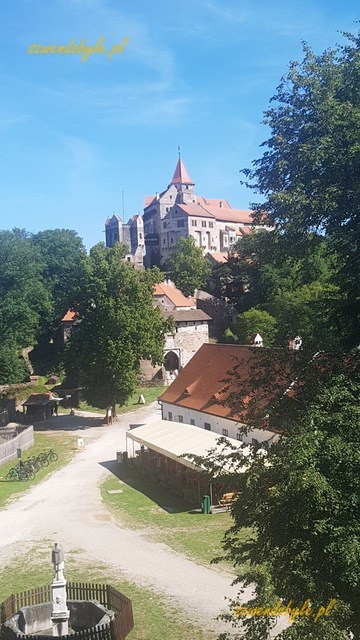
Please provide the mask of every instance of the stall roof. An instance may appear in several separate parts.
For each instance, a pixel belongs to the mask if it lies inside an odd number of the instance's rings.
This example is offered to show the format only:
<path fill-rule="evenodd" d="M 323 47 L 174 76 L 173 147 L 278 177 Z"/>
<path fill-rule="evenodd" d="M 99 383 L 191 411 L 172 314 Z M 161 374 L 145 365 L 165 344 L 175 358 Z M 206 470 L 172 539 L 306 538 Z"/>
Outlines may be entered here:
<path fill-rule="evenodd" d="M 186 466 L 195 470 L 200 470 L 197 466 L 187 458 L 179 457 L 185 454 L 193 454 L 199 456 L 205 457 L 210 450 L 215 448 L 221 450 L 217 442 L 222 437 L 220 434 L 208 431 L 192 425 L 164 420 L 159 421 L 137 427 L 126 432 L 126 436 L 133 440 Z M 239 441 L 231 440 L 231 445 L 236 448 L 243 451 L 245 457 L 249 454 L 250 448 Z M 230 467 L 227 471 L 231 472 Z"/>

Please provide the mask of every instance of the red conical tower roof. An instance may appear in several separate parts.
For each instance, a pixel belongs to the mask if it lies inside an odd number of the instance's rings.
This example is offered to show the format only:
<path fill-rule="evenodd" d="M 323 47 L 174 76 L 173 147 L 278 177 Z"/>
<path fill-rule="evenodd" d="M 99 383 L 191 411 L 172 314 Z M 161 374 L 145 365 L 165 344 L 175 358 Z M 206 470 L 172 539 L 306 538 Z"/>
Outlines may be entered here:
<path fill-rule="evenodd" d="M 189 175 L 181 158 L 182 157 L 179 157 L 173 176 L 171 181 L 170 184 L 194 184 Z"/>

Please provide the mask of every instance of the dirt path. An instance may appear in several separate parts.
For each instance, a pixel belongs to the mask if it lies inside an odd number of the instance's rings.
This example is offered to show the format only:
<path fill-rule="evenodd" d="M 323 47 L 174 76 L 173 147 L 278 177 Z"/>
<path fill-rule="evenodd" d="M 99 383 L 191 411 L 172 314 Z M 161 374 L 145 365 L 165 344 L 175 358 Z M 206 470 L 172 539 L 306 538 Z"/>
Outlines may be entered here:
<path fill-rule="evenodd" d="M 4 566 L 17 553 L 23 542 L 30 543 L 45 538 L 57 541 L 67 550 L 75 548 L 84 549 L 88 558 L 106 563 L 123 572 L 127 578 L 174 599 L 174 604 L 184 609 L 191 620 L 214 628 L 212 621 L 217 614 L 226 610 L 224 595 L 235 596 L 237 590 L 230 586 L 231 579 L 226 575 L 199 565 L 172 551 L 166 545 L 148 540 L 144 531 L 134 531 L 121 527 L 103 506 L 98 486 L 101 480 L 109 473 L 102 464 L 115 459 L 116 450 L 125 450 L 125 432 L 130 422 L 138 424 L 159 419 L 159 410 L 153 406 L 123 416 L 110 427 L 91 427 L 88 431 L 82 427 L 79 432 L 73 430 L 76 417 L 70 417 L 72 433 L 85 438 L 99 436 L 83 448 L 68 465 L 34 488 L 0 512 L 0 558 Z"/>

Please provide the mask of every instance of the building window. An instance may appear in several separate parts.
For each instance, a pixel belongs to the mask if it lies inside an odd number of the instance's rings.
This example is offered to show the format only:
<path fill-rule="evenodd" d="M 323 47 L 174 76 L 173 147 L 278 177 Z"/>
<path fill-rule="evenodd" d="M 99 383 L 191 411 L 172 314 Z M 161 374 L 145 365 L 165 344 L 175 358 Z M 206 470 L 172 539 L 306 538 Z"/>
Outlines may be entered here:
<path fill-rule="evenodd" d="M 178 416 L 178 421 L 179 423 L 183 423 L 183 416 L 181 415 Z"/>
<path fill-rule="evenodd" d="M 259 444 L 259 441 L 257 439 L 253 438 L 252 439 L 252 444 L 255 445 Z"/>
<path fill-rule="evenodd" d="M 178 220 L 177 223 L 177 227 L 183 227 L 185 226 L 185 222 L 182 218 L 182 220 Z"/>
<path fill-rule="evenodd" d="M 210 431 L 211 431 L 211 427 L 210 423 L 205 422 L 204 425 L 204 429 Z"/>
<path fill-rule="evenodd" d="M 190 425 L 196 426 L 195 425 L 195 420 L 194 419 L 190 419 Z"/>
<path fill-rule="evenodd" d="M 172 414 L 173 413 L 169 411 L 168 414 L 168 418 L 171 422 L 172 420 L 172 416 L 173 418 Z"/>
<path fill-rule="evenodd" d="M 197 225 L 197 220 L 192 220 L 191 222 L 192 226 L 196 227 Z"/>
<path fill-rule="evenodd" d="M 189 185 L 186 185 L 186 189 L 189 189 Z"/>
<path fill-rule="evenodd" d="M 170 243 L 172 244 L 174 240 L 172 236 L 170 239 Z"/>
<path fill-rule="evenodd" d="M 239 433 L 236 434 L 236 439 L 239 441 L 243 440 L 242 439 L 242 435 Z"/>
<path fill-rule="evenodd" d="M 142 239 L 143 237 L 141 231 L 139 234 L 139 239 Z"/>
<path fill-rule="evenodd" d="M 166 240 L 164 237 L 163 242 L 164 246 L 166 244 Z"/>
<path fill-rule="evenodd" d="M 223 430 L 222 428 L 222 435 L 224 436 L 228 436 L 228 430 L 224 428 Z"/>
<path fill-rule="evenodd" d="M 170 200 L 172 200 L 172 195 L 169 196 Z"/>
<path fill-rule="evenodd" d="M 208 224 L 209 228 L 213 228 L 213 222 L 209 222 Z"/>
<path fill-rule="evenodd" d="M 206 221 L 202 221 L 202 227 L 206 227 Z"/>

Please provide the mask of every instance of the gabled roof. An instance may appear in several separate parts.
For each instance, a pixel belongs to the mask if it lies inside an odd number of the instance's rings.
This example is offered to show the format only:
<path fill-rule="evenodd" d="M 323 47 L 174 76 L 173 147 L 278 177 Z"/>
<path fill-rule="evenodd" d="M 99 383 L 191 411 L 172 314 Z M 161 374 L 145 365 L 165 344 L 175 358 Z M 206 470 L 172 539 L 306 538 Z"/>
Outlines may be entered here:
<path fill-rule="evenodd" d="M 228 260 L 228 253 L 214 252 L 208 252 L 205 257 L 210 260 L 210 262 L 222 263 L 226 263 Z"/>
<path fill-rule="evenodd" d="M 198 203 L 203 205 L 204 207 L 209 206 L 221 208 L 226 208 L 230 209 L 232 208 L 227 199 L 208 199 L 202 196 L 198 196 L 197 199 Z"/>
<path fill-rule="evenodd" d="M 192 309 L 184 310 L 186 309 L 178 310 L 176 309 L 172 311 L 163 310 L 162 313 L 164 317 L 173 317 L 175 322 L 201 321 L 210 321 L 213 319 L 203 311 L 199 309 Z"/>
<path fill-rule="evenodd" d="M 263 353 L 273 350 L 265 350 L 258 347 L 229 344 L 203 344 L 184 368 L 179 373 L 177 377 L 161 396 L 160 400 L 177 406 L 196 410 L 210 415 L 222 417 L 238 422 L 247 422 L 246 403 L 255 397 L 259 399 L 259 409 L 266 409 L 275 399 L 269 385 L 252 389 L 249 396 L 245 401 L 245 405 L 235 411 L 226 405 L 226 400 L 230 395 L 245 388 L 245 384 L 253 379 L 257 369 L 264 375 Z M 290 380 L 290 371 L 286 373 L 273 371 L 273 376 L 278 382 L 279 396 L 288 388 Z M 239 382 L 234 378 L 226 385 L 224 380 L 229 379 L 229 373 L 238 365 Z"/>
<path fill-rule="evenodd" d="M 165 296 L 173 303 L 175 307 L 195 307 L 196 305 L 195 299 L 191 297 L 187 298 L 182 293 L 173 283 L 167 282 L 163 282 L 154 285 L 153 296 L 156 298 L 160 297 Z"/>
<path fill-rule="evenodd" d="M 145 196 L 144 203 L 144 208 L 148 207 L 149 206 L 155 201 L 156 201 L 156 196 L 155 196 L 149 195 L 151 196 Z"/>
<path fill-rule="evenodd" d="M 173 176 L 169 186 L 172 184 L 191 184 L 191 185 L 195 184 L 190 177 L 181 158 L 179 157 Z"/>
<path fill-rule="evenodd" d="M 251 215 L 253 211 L 249 210 L 240 210 L 203 204 L 199 203 L 179 204 L 176 206 L 189 216 L 195 216 L 211 218 L 224 222 L 235 223 L 243 223 L 248 224 L 253 222 Z"/>
<path fill-rule="evenodd" d="M 37 394 L 33 394 L 21 405 L 24 406 L 43 406 L 54 400 L 56 398 L 50 393 L 35 393 Z"/>
<path fill-rule="evenodd" d="M 115 222 L 115 221 L 119 222 L 123 222 L 122 221 L 121 217 L 117 214 L 114 213 L 112 217 L 110 218 L 108 217 L 105 223 L 106 225 L 110 225 L 110 224 Z"/>
<path fill-rule="evenodd" d="M 75 321 L 79 314 L 76 312 L 72 310 L 68 310 L 62 319 L 61 322 L 66 322 Z"/>

